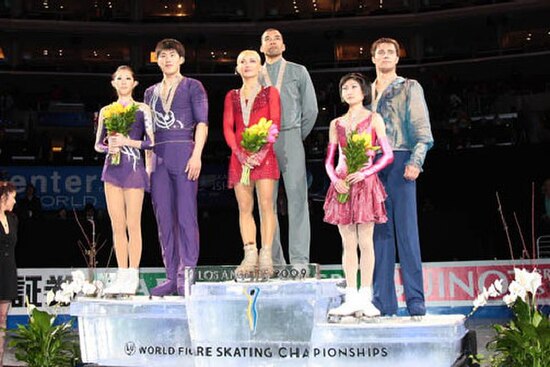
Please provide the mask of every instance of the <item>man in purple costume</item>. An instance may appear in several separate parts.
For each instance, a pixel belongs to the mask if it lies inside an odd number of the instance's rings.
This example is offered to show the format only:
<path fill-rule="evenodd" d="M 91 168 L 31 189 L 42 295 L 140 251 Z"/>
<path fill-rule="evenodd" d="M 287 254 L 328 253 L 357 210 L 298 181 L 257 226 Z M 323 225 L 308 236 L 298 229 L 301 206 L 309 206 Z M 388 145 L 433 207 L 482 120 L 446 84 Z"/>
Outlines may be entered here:
<path fill-rule="evenodd" d="M 198 179 L 201 169 L 201 156 L 208 132 L 208 103 L 205 89 L 199 81 L 181 75 L 180 68 L 184 62 L 185 52 L 183 45 L 179 41 L 172 39 L 164 39 L 156 45 L 157 63 L 163 73 L 163 80 L 145 90 L 144 101 L 151 107 L 155 131 L 155 167 L 151 177 L 151 195 L 159 232 L 159 237 L 167 280 L 151 290 L 153 296 L 162 296 L 177 293 L 182 296 L 185 292 L 185 267 L 197 265 L 199 253 L 199 236 L 197 216 L 197 201 Z"/>

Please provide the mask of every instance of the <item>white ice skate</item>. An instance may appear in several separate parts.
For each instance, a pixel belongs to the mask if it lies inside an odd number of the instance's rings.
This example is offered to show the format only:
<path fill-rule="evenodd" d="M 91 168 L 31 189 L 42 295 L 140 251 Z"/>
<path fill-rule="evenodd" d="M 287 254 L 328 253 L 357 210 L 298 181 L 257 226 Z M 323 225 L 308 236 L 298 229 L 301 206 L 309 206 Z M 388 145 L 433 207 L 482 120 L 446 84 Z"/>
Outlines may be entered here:
<path fill-rule="evenodd" d="M 372 287 L 366 286 L 359 289 L 358 296 L 362 306 L 361 311 L 360 310 L 361 315 L 368 318 L 377 317 L 381 315 L 381 313 L 372 302 Z"/>
<path fill-rule="evenodd" d="M 139 273 L 138 269 L 134 268 L 119 268 L 117 273 L 116 278 L 112 285 L 106 288 L 104 292 L 104 295 L 112 297 L 123 296 L 135 295 L 139 284 Z"/>
<path fill-rule="evenodd" d="M 112 296 L 116 295 L 120 293 L 120 289 L 124 278 L 124 268 L 118 268 L 114 281 L 107 287 L 104 289 L 103 294 L 106 296 Z"/>
<path fill-rule="evenodd" d="M 124 270 L 124 275 L 123 280 L 120 284 L 119 290 L 119 294 L 124 295 L 135 295 L 139 286 L 139 272 L 137 268 L 129 268 Z"/>
<path fill-rule="evenodd" d="M 362 312 L 363 305 L 360 301 L 357 290 L 353 288 L 346 288 L 345 301 L 339 306 L 335 308 L 330 309 L 327 316 L 328 322 L 333 323 L 339 323 L 346 319 L 355 318 L 357 314 Z"/>
<path fill-rule="evenodd" d="M 362 308 L 360 312 L 361 312 L 362 316 L 370 318 L 375 317 L 377 317 L 381 315 L 381 313 L 372 302 L 368 301 L 369 302 L 363 302 Z"/>

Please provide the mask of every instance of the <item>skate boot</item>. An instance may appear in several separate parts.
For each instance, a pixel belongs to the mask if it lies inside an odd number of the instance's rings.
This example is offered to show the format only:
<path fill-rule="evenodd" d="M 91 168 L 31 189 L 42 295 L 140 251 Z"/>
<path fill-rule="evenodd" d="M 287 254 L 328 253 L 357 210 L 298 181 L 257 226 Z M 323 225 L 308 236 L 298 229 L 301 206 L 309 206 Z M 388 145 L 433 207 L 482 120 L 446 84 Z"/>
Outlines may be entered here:
<path fill-rule="evenodd" d="M 258 251 L 255 243 L 248 243 L 244 245 L 244 257 L 240 265 L 236 268 L 235 272 L 236 278 L 240 280 L 247 279 L 251 279 L 256 277 L 256 273 L 258 268 Z"/>
<path fill-rule="evenodd" d="M 335 308 L 330 309 L 328 313 L 328 322 L 339 322 L 345 317 L 354 317 L 357 313 L 362 311 L 363 306 L 360 301 L 358 294 L 357 289 L 353 288 L 346 288 L 345 301 L 339 306 Z"/>
<path fill-rule="evenodd" d="M 176 292 L 177 288 L 176 281 L 173 279 L 167 279 L 165 281 L 153 288 L 152 288 L 150 293 L 152 296 L 156 296 L 161 297 L 174 294 Z"/>
<path fill-rule="evenodd" d="M 129 295 L 135 295 L 137 290 L 139 286 L 139 272 L 137 268 L 130 268 L 126 269 L 122 269 L 124 276 L 124 280 L 120 285 L 120 289 L 119 287 L 120 294 Z"/>
<path fill-rule="evenodd" d="M 381 313 L 372 302 L 372 287 L 367 286 L 365 287 L 361 287 L 358 294 L 360 302 L 362 306 L 361 312 L 363 316 L 368 317 L 376 317 L 381 315 Z"/>
<path fill-rule="evenodd" d="M 116 295 L 121 293 L 121 288 L 122 288 L 125 276 L 125 268 L 118 268 L 115 278 L 115 279 L 103 292 L 104 295 L 111 296 Z"/>
<path fill-rule="evenodd" d="M 259 275 L 262 280 L 268 280 L 274 273 L 272 257 L 272 248 L 261 247 L 259 255 Z"/>

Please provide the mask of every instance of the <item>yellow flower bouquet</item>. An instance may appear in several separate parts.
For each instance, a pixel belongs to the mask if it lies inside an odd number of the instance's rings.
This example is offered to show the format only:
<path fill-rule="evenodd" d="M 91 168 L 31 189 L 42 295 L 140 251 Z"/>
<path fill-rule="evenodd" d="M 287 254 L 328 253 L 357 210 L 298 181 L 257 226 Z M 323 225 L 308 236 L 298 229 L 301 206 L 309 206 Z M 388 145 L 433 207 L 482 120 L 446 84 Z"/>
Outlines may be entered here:
<path fill-rule="evenodd" d="M 274 125 L 272 121 L 262 117 L 257 124 L 247 127 L 242 134 L 241 146 L 250 154 L 256 153 L 267 143 L 273 143 L 276 141 L 279 131 L 276 125 Z M 243 164 L 241 178 L 240 182 L 245 185 L 250 185 L 250 178 L 251 166 L 247 164 Z"/>
<path fill-rule="evenodd" d="M 138 110 L 138 105 L 134 103 L 125 106 L 118 102 L 114 102 L 104 108 L 103 113 L 104 122 L 108 135 L 114 135 L 118 133 L 127 136 L 132 126 L 136 119 L 136 114 Z M 120 152 L 110 154 L 110 165 L 116 165 L 120 164 Z"/>
<path fill-rule="evenodd" d="M 373 151 L 380 149 L 380 146 L 372 146 L 372 135 L 368 133 L 361 133 L 354 131 L 348 136 L 346 145 L 343 149 L 343 152 L 346 159 L 347 169 L 347 173 L 348 175 L 359 171 L 369 160 L 368 152 L 372 150 Z M 346 203 L 349 199 L 349 192 L 344 194 L 338 194 L 337 199 L 339 203 Z"/>

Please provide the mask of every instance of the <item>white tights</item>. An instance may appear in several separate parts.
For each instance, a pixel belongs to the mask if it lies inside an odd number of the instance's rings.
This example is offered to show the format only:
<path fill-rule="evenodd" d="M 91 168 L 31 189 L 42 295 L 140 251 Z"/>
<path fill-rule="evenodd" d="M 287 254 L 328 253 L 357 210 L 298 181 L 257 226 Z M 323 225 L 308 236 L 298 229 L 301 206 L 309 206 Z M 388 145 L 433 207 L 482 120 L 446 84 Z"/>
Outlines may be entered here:
<path fill-rule="evenodd" d="M 347 287 L 357 289 L 357 272 L 359 267 L 361 274 L 361 287 L 371 287 L 373 275 L 375 257 L 374 252 L 373 237 L 374 223 L 366 223 L 364 224 L 338 225 L 339 231 L 341 235 L 343 247 L 342 264 L 346 280 Z M 359 262 L 357 250 L 358 246 L 361 252 L 360 260 Z"/>

